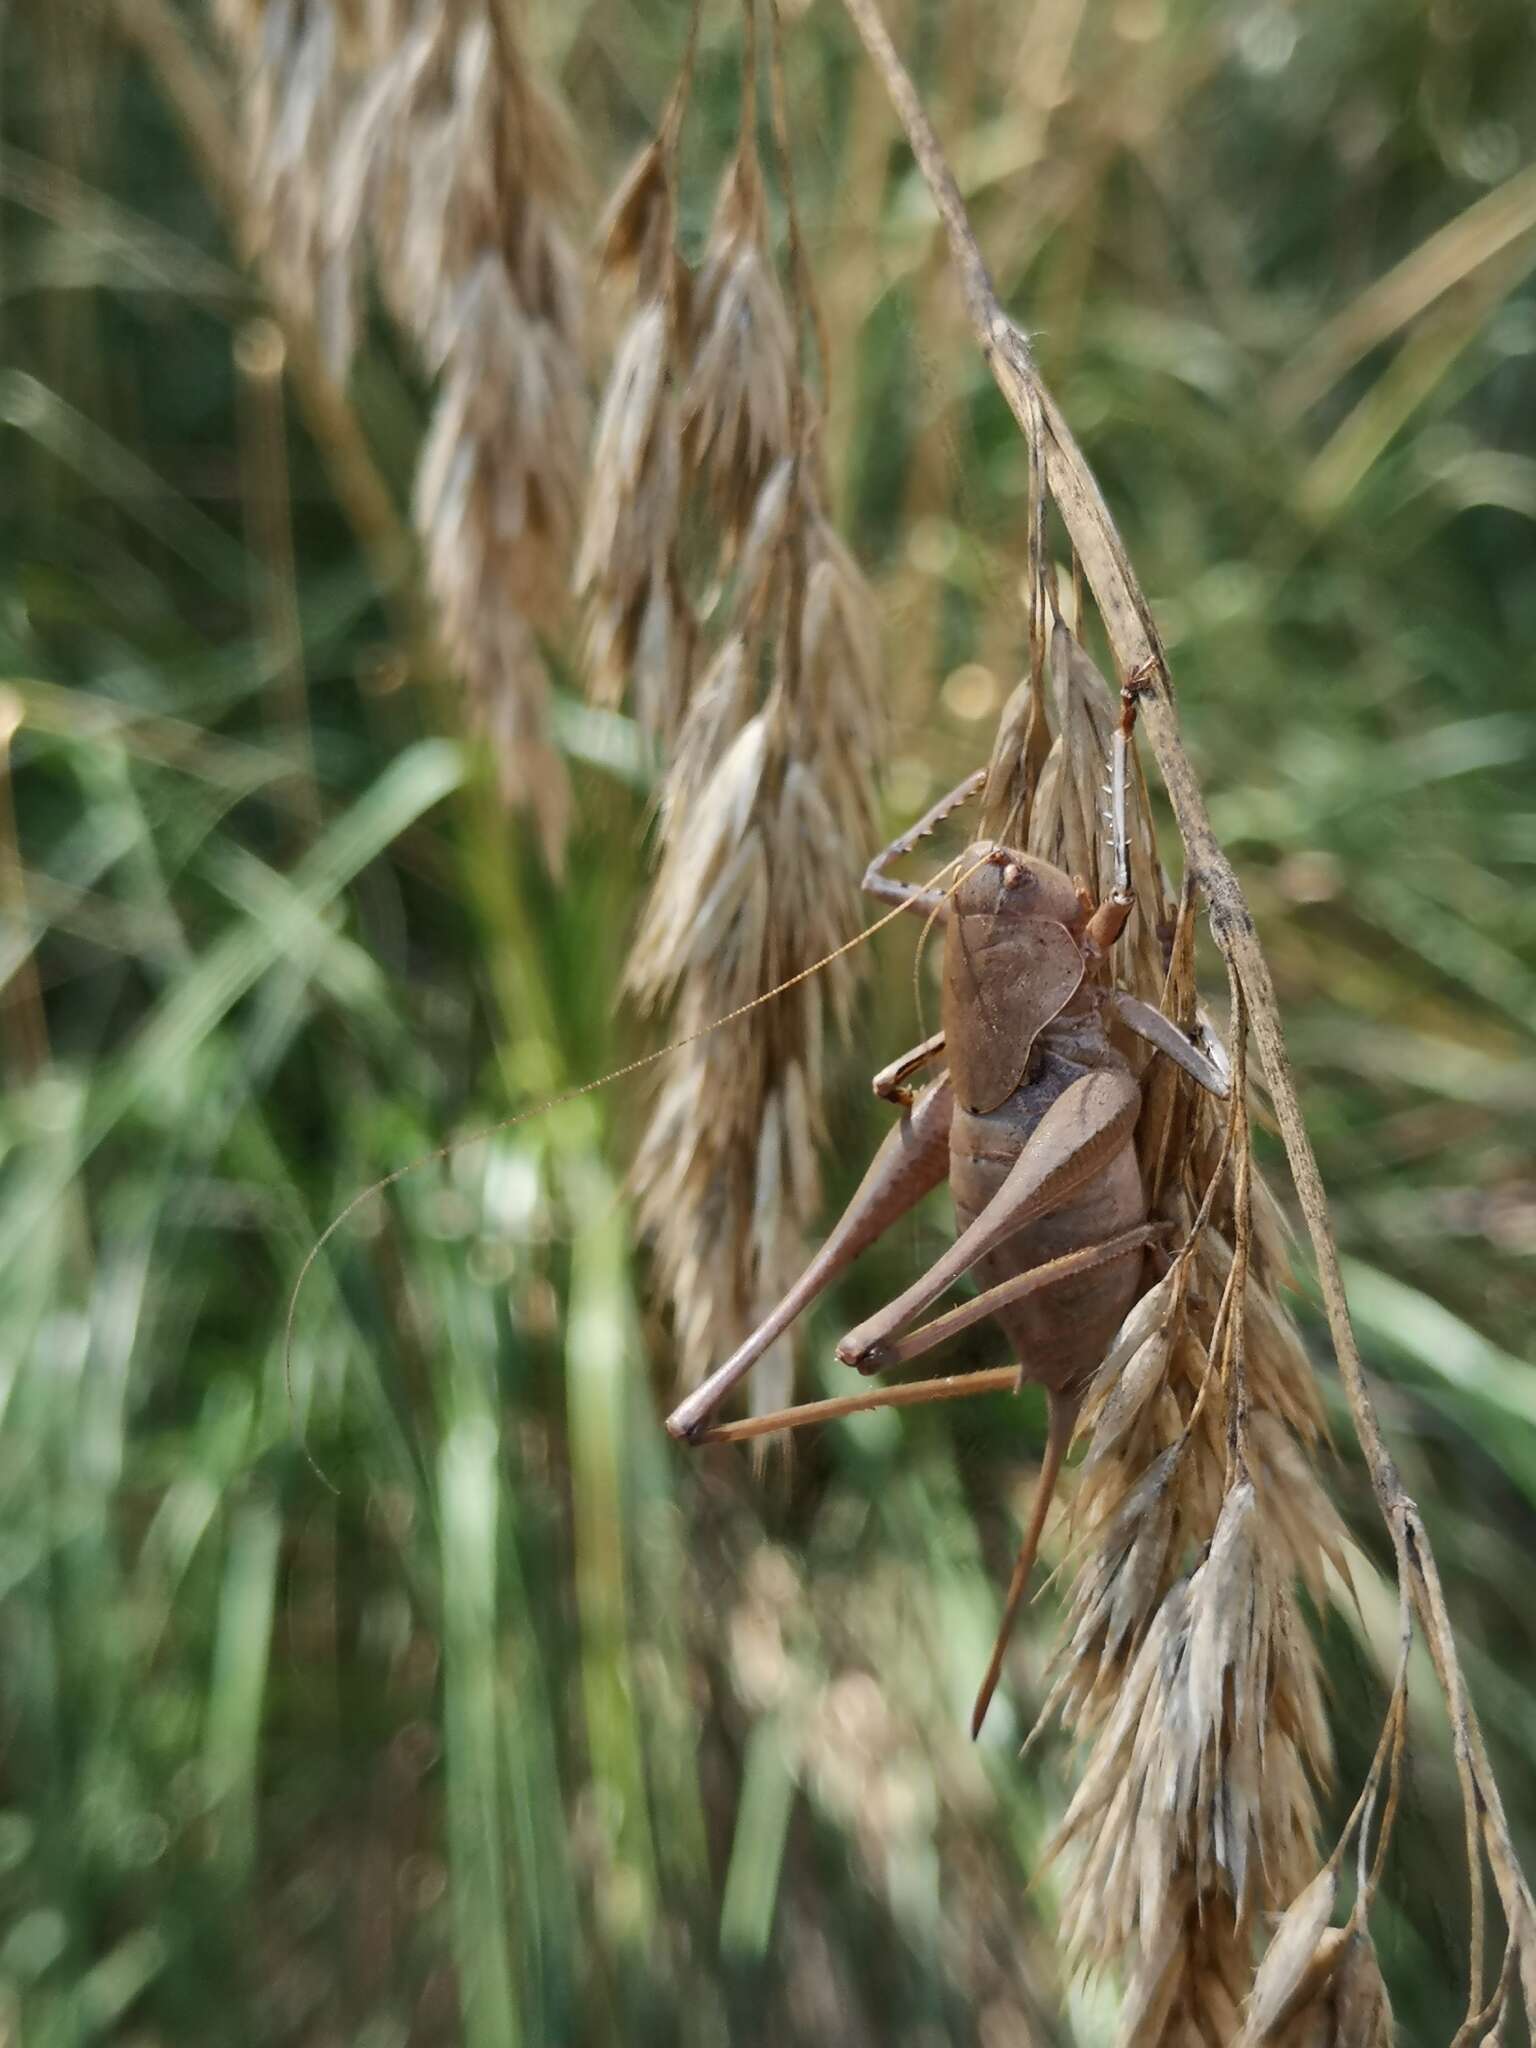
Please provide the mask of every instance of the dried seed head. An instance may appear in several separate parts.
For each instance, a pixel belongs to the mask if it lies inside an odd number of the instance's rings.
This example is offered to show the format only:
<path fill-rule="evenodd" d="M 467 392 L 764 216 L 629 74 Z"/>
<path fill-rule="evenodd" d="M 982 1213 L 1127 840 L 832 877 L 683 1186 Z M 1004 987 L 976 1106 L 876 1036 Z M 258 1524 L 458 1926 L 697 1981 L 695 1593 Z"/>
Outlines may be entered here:
<path fill-rule="evenodd" d="M 1251 1973 L 1248 1943 L 1237 1934 L 1230 1907 L 1218 1901 L 1203 1907 L 1195 1903 L 1192 1885 L 1186 1876 L 1171 1889 L 1164 1924 L 1148 1937 L 1130 1969 L 1116 2037 L 1117 2048 L 1230 2048 L 1241 2025 L 1241 2004 Z"/>
<path fill-rule="evenodd" d="M 559 618 L 575 524 L 587 419 L 579 271 L 558 219 L 565 176 L 558 114 L 528 77 L 505 34 L 476 12 L 425 8 L 393 50 L 384 55 L 347 131 L 338 215 L 367 218 L 387 302 L 442 385 L 429 444 L 437 469 L 423 502 L 473 496 L 463 478 L 481 472 L 484 516 L 512 602 L 540 624 Z"/>
<path fill-rule="evenodd" d="M 761 175 L 754 150 L 739 150 L 722 187 L 693 300 L 693 347 L 681 411 L 689 466 L 702 473 L 722 523 L 727 557 L 733 555 L 750 523 L 770 469 L 790 454 L 791 387 L 794 374 L 794 339 L 768 249 Z"/>
<path fill-rule="evenodd" d="M 1279 1920 L 1257 1974 L 1248 2004 L 1241 2048 L 1257 2048 L 1313 1999 L 1330 1972 L 1338 1943 L 1325 1941 L 1333 1931 L 1329 1926 L 1338 1891 L 1338 1866 L 1333 1861 L 1321 1868 Z"/>
<path fill-rule="evenodd" d="M 576 582 L 588 601 L 588 665 L 592 687 L 612 700 L 627 691 L 639 719 L 667 747 L 659 873 L 630 959 L 629 982 L 647 1003 L 673 1005 L 675 1032 L 688 1033 L 807 969 L 850 937 L 856 922 L 855 876 L 867 853 L 879 686 L 876 620 L 862 578 L 822 511 L 791 322 L 774 271 L 759 164 L 745 132 L 722 184 L 700 274 L 690 289 L 675 253 L 674 101 L 661 133 L 630 168 L 607 212 L 603 268 L 632 298 L 601 411 Z M 794 1279 L 817 1202 L 817 1110 L 826 1019 L 847 1023 L 853 968 L 845 961 L 677 1056 L 664 1079 L 635 1170 L 641 1210 L 673 1308 L 682 1374 L 696 1380 L 758 1322 Z M 787 1398 L 791 1351 L 786 1340 L 754 1369 L 753 1401 L 772 1406 Z M 693 671 L 702 628 L 685 593 L 683 537 L 694 587 L 711 587 L 702 626 L 722 635 L 696 686 Z"/>
<path fill-rule="evenodd" d="M 1390 2003 L 1370 1936 L 1363 1927 L 1325 1925 L 1331 1907 L 1332 1867 L 1325 1867 L 1282 1918 L 1258 1971 L 1238 2048 L 1391 2048 L 1395 2033 Z"/>
<path fill-rule="evenodd" d="M 631 960 L 631 981 L 648 1001 L 675 1000 L 681 1030 L 737 1006 L 834 950 L 850 932 L 855 912 L 846 846 L 816 770 L 775 701 L 741 721 L 755 675 L 746 643 L 734 638 L 725 647 L 689 711 L 663 801 L 665 857 Z M 732 1347 L 785 1290 L 803 1261 L 804 1232 L 818 1205 L 819 1098 L 826 1010 L 845 1018 L 852 975 L 843 963 L 683 1054 L 667 1077 L 635 1169 L 642 1211 L 674 1309 L 684 1375 L 696 1379 Z M 779 1403 L 787 1395 L 790 1349 L 787 1343 L 753 1374 L 758 1399 Z"/>
<path fill-rule="evenodd" d="M 601 701 L 616 702 L 629 690 L 639 722 L 654 736 L 670 742 L 677 734 L 692 676 L 697 630 L 681 574 L 679 552 L 686 483 L 677 391 L 685 316 L 672 237 L 674 216 L 668 155 L 659 139 L 640 154 L 609 207 L 604 267 L 638 294 L 615 353 L 599 416 L 574 584 L 587 601 L 587 665 L 589 685 Z"/>
<path fill-rule="evenodd" d="M 313 323 L 332 371 L 343 376 L 356 346 L 362 250 L 356 238 L 337 231 L 331 216 L 330 197 L 337 129 L 363 75 L 366 54 L 347 31 L 345 11 L 322 0 L 263 0 L 263 4 L 217 6 L 216 14 L 241 61 L 242 139 L 247 162 L 252 253 L 261 263 L 279 303 L 294 307 Z"/>
<path fill-rule="evenodd" d="M 824 512 L 814 508 L 805 528 L 806 576 L 801 642 L 802 697 L 812 732 L 811 747 L 842 837 L 843 857 L 860 872 L 873 841 L 873 772 L 884 743 L 883 678 L 879 619 L 870 589 L 852 555 Z"/>
<path fill-rule="evenodd" d="M 749 603 L 693 697 L 679 730 L 662 801 L 664 858 L 631 962 L 631 981 L 648 1001 L 676 1001 L 679 1027 L 732 1009 L 837 950 L 857 925 L 856 875 L 869 841 L 875 682 L 872 611 L 858 571 L 802 488 L 797 534 L 790 490 L 776 469 L 766 486 L 786 508 L 775 548 L 758 522 L 768 600 Z M 854 967 L 846 959 L 685 1055 L 666 1084 L 636 1170 L 642 1208 L 674 1306 L 684 1375 L 696 1379 L 740 1340 L 787 1288 L 803 1262 L 804 1235 L 818 1204 L 819 1097 L 826 1018 L 847 1025 Z M 769 607 L 782 618 L 790 583 L 782 552 L 798 543 L 811 557 L 797 663 L 788 662 L 786 618 L 774 643 L 764 702 L 755 709 Z M 787 1398 L 791 1351 L 787 1342 L 753 1372 L 753 1401 L 772 1406 Z"/>
<path fill-rule="evenodd" d="M 269 0 L 245 36 L 253 75 L 243 101 L 266 259 L 284 293 L 316 321 L 338 374 L 345 374 L 356 338 L 355 302 L 364 251 L 371 246 L 385 302 L 437 385 L 413 502 L 447 652 L 464 674 L 476 718 L 493 742 L 504 792 L 535 807 L 552 858 L 564 837 L 564 770 L 547 737 L 548 680 L 533 631 L 556 627 L 564 613 L 587 427 L 582 289 L 561 216 L 572 181 L 561 113 L 527 73 L 508 18 L 470 0 L 451 9 L 414 0 L 370 14 L 348 42 L 326 0 Z"/>
<path fill-rule="evenodd" d="M 608 205 L 599 231 L 600 265 L 605 276 L 641 301 L 669 299 L 678 263 L 673 244 L 675 213 L 669 159 L 662 137 L 656 137 L 640 151 L 620 181 Z"/>

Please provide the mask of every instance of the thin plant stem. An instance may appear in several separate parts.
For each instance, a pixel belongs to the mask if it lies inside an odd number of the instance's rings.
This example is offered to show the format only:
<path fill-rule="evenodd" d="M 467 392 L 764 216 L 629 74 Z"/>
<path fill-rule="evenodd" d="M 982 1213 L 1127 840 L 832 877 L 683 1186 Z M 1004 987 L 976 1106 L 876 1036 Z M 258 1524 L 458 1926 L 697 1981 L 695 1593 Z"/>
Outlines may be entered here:
<path fill-rule="evenodd" d="M 0 1008 L 16 1078 L 29 1080 L 48 1062 L 50 1050 L 45 1014 L 32 943 L 26 938 L 28 923 L 25 880 L 11 790 L 11 749 L 14 736 L 23 721 L 22 698 L 7 686 L 0 686 L 0 901 L 21 937 L 23 951 L 8 986 L 0 981 Z"/>

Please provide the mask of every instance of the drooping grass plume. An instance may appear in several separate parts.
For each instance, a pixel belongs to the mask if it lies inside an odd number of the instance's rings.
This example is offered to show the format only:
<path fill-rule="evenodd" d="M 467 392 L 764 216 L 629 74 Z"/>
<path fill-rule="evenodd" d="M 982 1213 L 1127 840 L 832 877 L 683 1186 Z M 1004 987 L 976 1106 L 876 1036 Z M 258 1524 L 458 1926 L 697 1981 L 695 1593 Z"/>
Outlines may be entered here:
<path fill-rule="evenodd" d="M 867 791 L 873 762 L 855 753 L 847 776 L 824 773 L 828 713 L 812 699 L 824 628 L 803 608 L 798 622 L 801 656 L 793 663 L 781 628 L 761 708 L 752 709 L 761 645 L 742 638 L 728 642 L 684 727 L 664 828 L 662 862 L 631 965 L 631 979 L 644 998 L 675 1002 L 677 1027 L 686 1031 L 833 950 L 858 926 L 858 899 L 850 860 L 861 841 L 849 833 L 858 777 Z M 805 1258 L 805 1234 L 819 1207 L 820 1093 L 827 1022 L 846 1028 L 856 969 L 847 957 L 804 989 L 679 1057 L 666 1077 L 635 1169 L 643 1217 L 654 1236 L 663 1280 L 674 1306 L 680 1370 L 691 1381 L 720 1360 L 785 1291 Z M 754 1373 L 754 1405 L 781 1406 L 788 1388 L 788 1339 Z M 858 607 L 863 592 L 841 589 L 839 603 Z"/>
<path fill-rule="evenodd" d="M 1078 1423 L 1088 1453 L 1072 1484 L 1073 1577 L 1050 1701 L 1083 1747 L 1080 1779 L 1053 1844 L 1074 1858 L 1061 1929 L 1068 1953 L 1082 1963 L 1120 1966 L 1128 1980 L 1120 2039 L 1129 2048 L 1186 2040 L 1221 2048 L 1233 2039 L 1262 1919 L 1286 1905 L 1318 1866 L 1316 1787 L 1327 1780 L 1332 1755 L 1315 1650 L 1297 1604 L 1296 1586 L 1326 1603 L 1325 1561 L 1342 1570 L 1342 1531 L 1314 1469 L 1322 1419 L 1309 1362 L 1279 1293 L 1288 1274 L 1271 1226 L 1258 1227 L 1244 1102 L 1220 1103 L 1172 1066 L 1126 1040 L 1145 1089 L 1137 1145 L 1153 1213 L 1177 1249 L 1163 1275 L 1135 1306 L 1089 1388 Z M 987 814 L 1022 830 L 1030 850 L 1109 891 L 1102 781 L 1118 707 L 1074 632 L 1056 616 L 1048 648 L 1005 712 L 985 794 Z M 1132 775 L 1128 829 L 1134 912 L 1115 954 L 1115 978 L 1187 1030 L 1196 1026 L 1191 903 L 1174 913 L 1139 775 Z M 1045 675 L 1049 675 L 1059 736 L 1046 755 Z"/>
<path fill-rule="evenodd" d="M 640 719 L 668 743 L 658 874 L 630 963 L 630 982 L 647 1003 L 673 1005 L 677 1030 L 688 1032 L 835 949 L 857 926 L 856 877 L 870 842 L 879 699 L 879 633 L 867 585 L 824 510 L 812 396 L 801 369 L 798 335 L 808 318 L 792 224 L 792 310 L 778 282 L 758 146 L 755 15 L 747 8 L 740 128 L 698 277 L 687 275 L 675 247 L 675 139 L 688 89 L 687 64 L 660 130 L 611 206 L 605 265 L 630 280 L 635 302 L 604 400 L 580 572 L 592 593 L 592 683 L 601 692 L 627 685 Z M 845 1029 L 856 968 L 846 960 L 789 999 L 686 1051 L 666 1075 L 635 1169 L 642 1214 L 674 1312 L 680 1373 L 696 1381 L 781 1295 L 804 1259 L 805 1232 L 818 1212 L 821 1067 L 828 1019 Z M 755 1373 L 754 1403 L 783 1403 L 791 1353 L 788 1340 Z M 684 596 L 685 565 L 692 588 L 713 590 L 704 623 Z M 690 674 L 695 634 L 713 649 L 696 684 Z M 789 161 L 780 122 L 778 164 L 793 222 Z M 684 550 L 689 507 L 709 541 Z"/>
<path fill-rule="evenodd" d="M 468 685 L 475 721 L 489 738 L 505 799 L 532 808 L 551 858 L 563 844 L 567 803 L 563 764 L 547 738 L 549 683 L 537 634 L 561 624 L 577 521 L 588 418 L 583 284 L 564 221 L 577 180 L 561 111 L 527 68 L 510 11 L 471 0 L 394 7 L 346 39 L 328 11 L 275 3 L 229 17 L 244 47 L 248 138 L 266 255 L 317 322 L 338 372 L 346 369 L 357 340 L 356 303 L 365 260 L 371 257 L 385 303 L 434 382 L 433 411 L 418 461 L 413 510 L 447 654 Z"/>
<path fill-rule="evenodd" d="M 604 702 L 628 695 L 641 725 L 662 741 L 675 734 L 692 676 L 696 628 L 679 558 L 684 484 L 678 387 L 687 340 L 687 276 L 675 247 L 675 136 L 684 88 L 682 83 L 659 133 L 631 166 L 608 208 L 600 268 L 613 286 L 626 294 L 630 308 L 617 344 L 600 408 L 575 579 L 587 606 L 587 670 L 590 688 Z"/>

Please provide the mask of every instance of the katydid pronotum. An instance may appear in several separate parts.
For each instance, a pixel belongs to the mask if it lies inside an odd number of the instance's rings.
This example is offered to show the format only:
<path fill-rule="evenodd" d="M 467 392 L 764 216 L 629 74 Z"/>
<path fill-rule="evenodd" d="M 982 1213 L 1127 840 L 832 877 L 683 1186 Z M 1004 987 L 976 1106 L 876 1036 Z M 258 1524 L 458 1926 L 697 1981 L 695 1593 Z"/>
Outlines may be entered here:
<path fill-rule="evenodd" d="M 1109 959 L 1132 908 L 1125 816 L 1126 746 L 1133 701 L 1129 697 L 1110 766 L 1115 885 L 1101 904 L 1058 867 L 1005 846 L 974 842 L 959 859 L 960 881 L 943 894 L 897 881 L 887 870 L 983 786 L 984 771 L 969 777 L 873 860 L 864 879 L 866 893 L 944 926 L 941 1031 L 874 1077 L 874 1091 L 901 1111 L 848 1207 L 794 1286 L 737 1351 L 675 1409 L 666 1424 L 673 1437 L 692 1442 L 773 1432 L 849 1410 L 973 1392 L 1005 1379 L 1044 1387 L 1050 1417 L 1041 1475 L 971 1726 L 980 1732 L 1086 1387 L 1142 1286 L 1145 1249 L 1154 1237 L 1133 1142 L 1141 1099 L 1140 1084 L 1106 1033 L 1110 1017 L 1151 1043 L 1217 1096 L 1231 1086 L 1225 1057 L 1212 1039 L 1201 1050 L 1162 1014 L 1112 984 Z M 848 1265 L 947 1177 L 959 1231 L 950 1249 L 894 1301 L 842 1338 L 837 1358 L 865 1374 L 906 1363 L 988 1315 L 1001 1324 L 1018 1361 L 1017 1370 L 888 1387 L 859 1399 L 814 1403 L 720 1430 L 707 1425 L 724 1398 L 777 1339 Z M 969 1271 L 982 1283 L 975 1298 L 924 1323 L 916 1319 Z M 942 1061 L 945 1071 L 915 1095 L 909 1078 Z"/>

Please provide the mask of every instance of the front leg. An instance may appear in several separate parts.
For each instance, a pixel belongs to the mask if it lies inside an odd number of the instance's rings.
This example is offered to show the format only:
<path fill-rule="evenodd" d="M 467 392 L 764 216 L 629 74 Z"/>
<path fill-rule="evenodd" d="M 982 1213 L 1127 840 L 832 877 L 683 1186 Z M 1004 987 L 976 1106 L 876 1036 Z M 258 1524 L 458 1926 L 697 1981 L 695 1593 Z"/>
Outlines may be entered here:
<path fill-rule="evenodd" d="M 862 885 L 865 893 L 886 904 L 906 906 L 925 916 L 942 920 L 946 912 L 946 898 L 937 892 L 902 882 L 886 874 L 887 865 L 909 854 L 921 840 L 930 835 L 945 818 L 982 788 L 987 772 L 984 768 L 968 776 L 910 827 L 876 855 L 867 868 Z"/>
<path fill-rule="evenodd" d="M 1140 1104 L 1140 1087 L 1128 1072 L 1104 1069 L 1082 1076 L 1049 1106 L 991 1201 L 926 1273 L 890 1305 L 848 1334 L 837 1347 L 837 1358 L 867 1373 L 886 1365 L 890 1341 L 978 1261 L 1034 1218 L 1064 1206 L 1132 1140 Z"/>
<path fill-rule="evenodd" d="M 803 1310 L 862 1252 L 947 1176 L 953 1101 L 947 1077 L 933 1084 L 887 1136 L 848 1207 L 798 1281 L 767 1318 L 724 1363 L 674 1410 L 665 1423 L 671 1436 L 692 1441 L 728 1393 Z"/>

